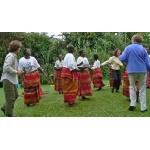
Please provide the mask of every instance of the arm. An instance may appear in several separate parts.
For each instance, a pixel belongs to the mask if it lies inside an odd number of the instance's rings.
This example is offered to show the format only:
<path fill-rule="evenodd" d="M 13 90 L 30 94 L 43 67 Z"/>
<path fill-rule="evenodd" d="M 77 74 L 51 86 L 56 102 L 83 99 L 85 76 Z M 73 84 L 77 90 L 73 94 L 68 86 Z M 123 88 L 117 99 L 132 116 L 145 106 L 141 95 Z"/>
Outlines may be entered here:
<path fill-rule="evenodd" d="M 77 65 L 77 66 L 81 66 L 83 63 L 83 61 L 78 64 Z"/>
<path fill-rule="evenodd" d="M 112 61 L 112 57 L 110 57 L 109 60 L 106 61 L 101 64 L 101 66 L 103 66 L 111 63 Z"/>
<path fill-rule="evenodd" d="M 128 55 L 127 52 L 127 48 L 125 48 L 125 49 L 121 55 L 119 56 L 119 60 L 122 62 L 127 62 Z"/>
<path fill-rule="evenodd" d="M 44 69 L 41 68 L 41 67 L 35 58 L 33 56 L 34 62 L 35 69 L 36 68 L 40 71 L 38 72 L 42 72 L 47 78 L 47 73 L 45 73 Z"/>
<path fill-rule="evenodd" d="M 83 63 L 83 62 L 80 57 L 78 57 L 77 62 L 77 66 L 81 66 Z"/>
<path fill-rule="evenodd" d="M 7 55 L 4 62 L 3 71 L 4 72 L 8 72 L 14 74 L 20 75 L 24 73 L 24 71 L 23 70 L 19 70 L 19 71 L 14 69 L 12 66 L 14 62 L 15 64 L 15 60 L 14 57 L 9 55 L 7 58 Z"/>
<path fill-rule="evenodd" d="M 61 68 L 58 61 L 56 61 L 55 64 L 54 69 L 57 70 L 62 70 L 62 66 Z"/>
<path fill-rule="evenodd" d="M 75 70 L 79 69 L 77 67 L 77 63 L 76 65 L 75 59 L 73 55 L 71 55 L 68 59 L 68 66 L 70 70 L 70 71 Z"/>
<path fill-rule="evenodd" d="M 40 68 L 36 68 L 46 76 L 44 77 L 48 77 L 47 73 L 45 72 L 43 68 L 39 67 Z"/>
<path fill-rule="evenodd" d="M 9 55 L 8 57 L 7 55 L 4 62 L 3 71 L 6 72 L 17 74 L 17 70 L 15 70 L 12 66 L 13 63 L 15 63 L 14 57 Z"/>
<path fill-rule="evenodd" d="M 77 65 L 79 69 L 83 70 L 90 67 L 89 64 L 88 59 L 87 58 L 83 58 L 83 59 L 79 57 L 77 60 Z M 81 65 L 82 65 L 82 66 L 81 67 Z"/>
<path fill-rule="evenodd" d="M 98 59 L 96 62 L 95 60 L 93 67 L 90 68 L 93 70 L 99 68 L 100 68 L 100 61 Z"/>
<path fill-rule="evenodd" d="M 146 52 L 145 57 L 145 63 L 148 71 L 150 71 L 150 58 Z"/>
<path fill-rule="evenodd" d="M 62 70 L 62 68 L 58 68 L 54 67 L 55 70 Z"/>

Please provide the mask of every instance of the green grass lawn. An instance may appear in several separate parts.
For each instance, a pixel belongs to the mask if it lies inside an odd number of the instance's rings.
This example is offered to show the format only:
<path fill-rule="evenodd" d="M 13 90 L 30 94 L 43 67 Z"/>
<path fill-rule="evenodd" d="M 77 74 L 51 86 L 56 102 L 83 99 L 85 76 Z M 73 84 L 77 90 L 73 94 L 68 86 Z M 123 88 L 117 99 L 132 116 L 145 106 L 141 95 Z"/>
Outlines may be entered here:
<path fill-rule="evenodd" d="M 40 103 L 35 106 L 26 107 L 23 102 L 23 97 L 19 96 L 15 104 L 15 108 L 14 111 L 17 116 L 22 117 L 149 117 L 150 115 L 150 111 L 149 111 L 142 113 L 140 111 L 140 104 L 138 101 L 136 110 L 132 112 L 133 111 L 128 111 L 128 108 L 130 103 L 128 99 L 122 94 L 122 87 L 120 88 L 121 93 L 111 93 L 111 91 L 110 87 L 106 86 L 100 91 L 96 91 L 96 89 L 93 89 L 93 96 L 89 97 L 89 99 L 84 101 L 79 97 L 77 97 L 76 104 L 75 106 L 71 107 L 64 103 L 63 100 L 63 96 L 62 94 L 58 94 L 58 92 L 54 91 L 54 87 L 49 85 L 43 85 L 42 87 L 44 91 L 49 91 L 49 93 L 48 94 L 44 94 L 40 102 Z M 3 90 L 4 89 L 0 88 L 0 106 L 2 106 L 4 101 L 4 97 Z M 147 89 L 147 100 L 148 110 L 150 107 L 149 99 L 150 95 L 150 89 Z M 19 88 L 19 94 L 23 93 L 23 89 Z M 4 117 L 4 113 L 0 111 L 0 117 Z M 107 86 L 108 82 L 108 81 L 105 80 L 104 82 Z"/>

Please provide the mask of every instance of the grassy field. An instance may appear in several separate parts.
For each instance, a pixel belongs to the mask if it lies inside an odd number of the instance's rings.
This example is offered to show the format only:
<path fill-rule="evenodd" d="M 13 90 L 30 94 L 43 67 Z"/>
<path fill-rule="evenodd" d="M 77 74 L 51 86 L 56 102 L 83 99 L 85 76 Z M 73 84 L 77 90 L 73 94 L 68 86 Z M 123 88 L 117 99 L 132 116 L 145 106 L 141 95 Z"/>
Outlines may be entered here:
<path fill-rule="evenodd" d="M 100 91 L 96 91 L 96 89 L 93 89 L 93 96 L 89 97 L 89 99 L 84 101 L 79 97 L 78 97 L 76 101 L 76 105 L 72 107 L 70 107 L 66 104 L 63 101 L 63 96 L 62 94 L 58 94 L 58 92 L 54 91 L 54 87 L 49 85 L 43 85 L 42 87 L 44 91 L 49 91 L 49 93 L 48 94 L 44 94 L 40 102 L 40 103 L 35 106 L 26 107 L 23 102 L 23 96 L 22 98 L 21 94 L 23 91 L 23 89 L 19 88 L 19 93 L 20 95 L 15 104 L 15 108 L 14 111 L 17 116 L 22 117 L 149 117 L 150 115 L 150 111 L 149 111 L 142 113 L 140 111 L 140 104 L 138 101 L 136 110 L 132 112 L 133 111 L 128 111 L 129 104 L 130 104 L 128 99 L 122 94 L 122 87 L 120 88 L 121 93 L 111 93 L 111 91 L 110 87 L 106 86 Z M 4 89 L 0 88 L 0 106 L 2 106 L 4 101 L 4 97 L 3 90 Z M 147 89 L 147 100 L 148 110 L 150 107 L 149 99 L 150 95 L 150 89 Z M 0 111 L 0 117 L 4 117 L 4 113 Z M 107 85 L 108 84 L 108 80 L 103 82 Z"/>

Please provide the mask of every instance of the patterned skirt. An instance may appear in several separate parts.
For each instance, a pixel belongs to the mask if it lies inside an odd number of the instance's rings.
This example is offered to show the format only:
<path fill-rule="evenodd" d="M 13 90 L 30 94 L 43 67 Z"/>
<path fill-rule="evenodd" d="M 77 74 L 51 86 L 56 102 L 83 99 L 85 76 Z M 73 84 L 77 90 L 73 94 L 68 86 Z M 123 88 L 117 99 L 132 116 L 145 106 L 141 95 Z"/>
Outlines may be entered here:
<path fill-rule="evenodd" d="M 83 97 L 86 96 L 92 96 L 91 82 L 91 78 L 90 74 L 88 70 L 82 70 L 84 71 L 80 71 L 79 74 L 79 78 L 77 79 L 79 79 L 78 94 L 78 95 Z"/>
<path fill-rule="evenodd" d="M 110 79 L 109 81 L 110 83 L 110 87 L 113 87 L 114 80 L 112 74 L 112 70 L 111 67 L 109 71 L 110 75 Z"/>
<path fill-rule="evenodd" d="M 147 76 L 146 85 L 147 88 L 150 87 L 150 72 L 147 72 Z"/>
<path fill-rule="evenodd" d="M 40 81 L 40 76 L 38 71 L 34 71 L 36 72 L 26 73 L 24 76 L 22 80 L 22 86 L 24 89 L 24 103 L 28 105 L 29 104 L 31 104 L 36 105 L 34 104 L 39 103 L 41 97 L 42 91 Z"/>
<path fill-rule="evenodd" d="M 59 92 L 62 92 L 62 84 L 61 71 L 56 70 L 54 76 L 55 80 L 54 85 L 54 89 Z"/>
<path fill-rule="evenodd" d="M 67 68 L 63 68 L 62 71 L 61 75 L 62 79 L 62 86 L 64 97 L 64 102 L 70 104 L 74 104 L 78 93 L 78 73 L 75 71 L 71 71 Z"/>
<path fill-rule="evenodd" d="M 102 80 L 103 77 L 102 72 L 100 68 L 96 68 L 98 69 L 93 70 L 93 80 L 94 88 L 100 88 L 104 86 L 105 86 L 105 85 Z"/>
<path fill-rule="evenodd" d="M 128 77 L 128 74 L 126 70 L 123 74 L 123 95 L 124 95 L 128 98 L 130 99 L 130 90 L 129 89 L 130 85 Z M 139 87 L 138 82 L 137 80 L 135 84 L 136 86 L 136 94 L 138 97 L 139 93 Z"/>

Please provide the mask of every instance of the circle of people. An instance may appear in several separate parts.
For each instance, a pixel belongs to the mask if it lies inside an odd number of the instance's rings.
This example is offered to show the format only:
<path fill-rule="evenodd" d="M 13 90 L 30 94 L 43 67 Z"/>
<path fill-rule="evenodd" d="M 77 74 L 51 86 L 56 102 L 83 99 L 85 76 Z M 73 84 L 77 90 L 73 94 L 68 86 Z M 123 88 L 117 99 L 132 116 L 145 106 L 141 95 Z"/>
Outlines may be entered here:
<path fill-rule="evenodd" d="M 106 85 L 103 82 L 103 76 L 101 68 L 106 65 L 110 65 L 110 86 L 112 87 L 111 92 L 118 92 L 121 84 L 121 67 L 125 64 L 126 68 L 123 74 L 123 94 L 128 97 L 130 101 L 130 105 L 128 110 L 132 111 L 136 109 L 137 101 L 141 102 L 140 103 L 140 111 L 143 112 L 147 111 L 146 92 L 146 87 L 150 87 L 150 77 L 149 73 L 150 69 L 150 61 L 149 52 L 142 46 L 143 38 L 141 35 L 137 34 L 131 38 L 132 43 L 126 47 L 122 53 L 120 49 L 114 50 L 113 55 L 105 62 L 101 63 L 97 54 L 93 55 L 94 62 L 91 66 L 86 56 L 86 51 L 84 50 L 79 51 L 79 56 L 76 61 L 74 56 L 75 48 L 72 44 L 66 47 L 68 52 L 63 59 L 62 55 L 59 55 L 54 67 L 55 68 L 54 79 L 55 77 L 54 89 L 64 96 L 64 102 L 70 106 L 74 106 L 76 102 L 76 97 L 81 96 L 83 100 L 87 100 L 87 96 L 92 96 L 91 79 L 91 75 L 89 70 L 92 70 L 92 79 L 94 87 L 99 91 Z M 16 99 L 18 98 L 18 90 L 16 85 L 18 84 L 18 75 L 22 75 L 22 86 L 24 89 L 23 95 L 24 97 L 24 103 L 26 106 L 35 105 L 39 102 L 42 96 L 43 92 L 40 81 L 40 71 L 47 77 L 47 75 L 38 62 L 35 57 L 31 56 L 31 50 L 28 48 L 24 50 L 24 56 L 17 61 L 17 56 L 20 52 L 22 45 L 21 41 L 14 40 L 9 45 L 9 52 L 6 56 L 4 62 L 3 68 L 3 72 L 1 77 L 1 81 L 3 81 L 3 87 L 5 98 L 4 105 L 0 108 L 6 116 L 11 117 L 15 116 L 13 111 Z"/>

